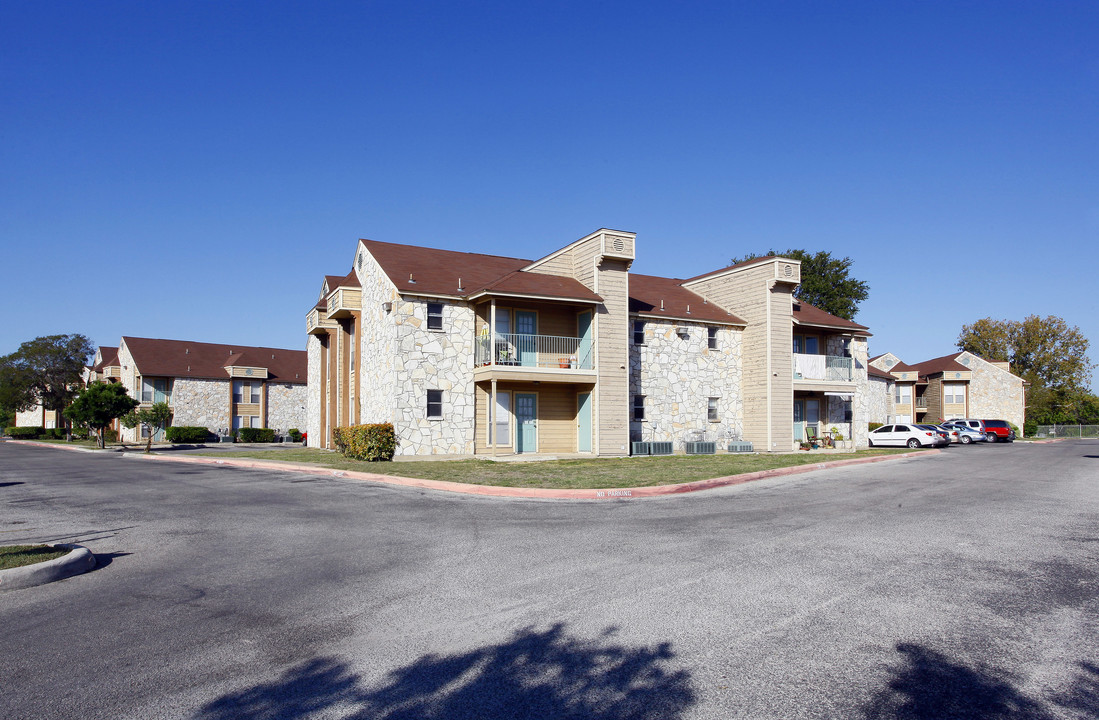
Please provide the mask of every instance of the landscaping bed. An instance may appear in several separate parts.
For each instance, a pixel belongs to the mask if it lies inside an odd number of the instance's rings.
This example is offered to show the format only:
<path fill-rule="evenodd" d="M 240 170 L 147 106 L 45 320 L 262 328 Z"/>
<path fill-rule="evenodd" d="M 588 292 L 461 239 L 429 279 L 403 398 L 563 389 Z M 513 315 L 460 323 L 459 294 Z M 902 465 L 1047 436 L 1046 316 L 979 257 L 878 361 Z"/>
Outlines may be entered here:
<path fill-rule="evenodd" d="M 0 570 L 5 570 L 52 560 L 68 554 L 71 550 L 63 548 L 59 549 L 48 545 L 16 545 L 12 546 L 0 546 Z"/>

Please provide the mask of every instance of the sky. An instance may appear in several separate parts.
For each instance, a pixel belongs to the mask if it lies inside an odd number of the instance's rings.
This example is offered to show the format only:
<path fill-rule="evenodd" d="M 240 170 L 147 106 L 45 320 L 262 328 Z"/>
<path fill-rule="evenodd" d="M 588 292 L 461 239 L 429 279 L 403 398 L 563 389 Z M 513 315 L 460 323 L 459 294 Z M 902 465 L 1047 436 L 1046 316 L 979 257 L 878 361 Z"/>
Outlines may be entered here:
<path fill-rule="evenodd" d="M 124 335 L 304 349 L 306 313 L 317 300 L 323 275 L 349 272 L 359 238 L 536 259 L 602 227 L 637 232 L 636 273 L 686 278 L 719 268 L 748 253 L 798 248 L 852 259 L 851 274 L 871 288 L 855 320 L 871 328 L 870 354 L 892 352 L 911 363 L 951 353 L 962 326 L 984 317 L 1060 316 L 1090 339 L 1095 362 L 1099 340 L 1099 3 L 1088 1 L 744 2 L 155 2 L 0 0 L 0 355 L 41 334 L 80 333 L 111 347 Z"/>

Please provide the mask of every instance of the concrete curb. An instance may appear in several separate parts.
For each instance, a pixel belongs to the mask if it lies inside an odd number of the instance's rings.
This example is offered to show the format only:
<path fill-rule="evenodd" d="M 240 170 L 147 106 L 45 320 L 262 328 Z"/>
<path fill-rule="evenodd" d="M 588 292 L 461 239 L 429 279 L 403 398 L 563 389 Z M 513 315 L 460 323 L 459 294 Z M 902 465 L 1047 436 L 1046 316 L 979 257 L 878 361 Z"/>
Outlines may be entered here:
<path fill-rule="evenodd" d="M 709 479 L 679 484 L 631 488 L 603 489 L 559 489 L 521 488 L 478 485 L 312 467 L 301 464 L 247 459 L 221 459 L 202 456 L 168 456 L 127 453 L 123 457 L 186 463 L 271 470 L 350 479 L 383 484 L 473 495 L 519 498 L 591 500 L 621 500 L 682 494 L 741 484 L 762 479 L 804 473 L 831 468 L 938 455 L 942 450 L 934 449 L 914 453 L 849 459 L 808 464 Z"/>
<path fill-rule="evenodd" d="M 9 569 L 0 570 L 0 591 L 22 589 L 52 582 L 88 572 L 96 566 L 95 556 L 85 547 L 73 544 L 56 544 L 52 547 L 72 550 L 67 555 L 48 561 Z"/>
<path fill-rule="evenodd" d="M 57 444 L 23 440 L 7 439 L 2 442 L 20 445 L 39 447 L 44 447 L 72 452 L 91 453 L 116 453 L 122 451 L 118 449 L 107 448 L 103 449 L 93 448 L 77 447 Z"/>

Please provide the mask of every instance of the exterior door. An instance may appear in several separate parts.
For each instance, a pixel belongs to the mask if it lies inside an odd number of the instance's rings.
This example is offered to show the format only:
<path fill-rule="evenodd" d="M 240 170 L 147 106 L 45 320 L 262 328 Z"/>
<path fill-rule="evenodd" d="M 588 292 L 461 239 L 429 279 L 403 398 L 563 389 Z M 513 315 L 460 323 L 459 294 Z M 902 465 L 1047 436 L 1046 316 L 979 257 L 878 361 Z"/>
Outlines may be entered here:
<path fill-rule="evenodd" d="M 537 313 L 528 311 L 516 311 L 517 354 L 520 366 L 536 366 L 538 362 L 536 349 L 537 319 Z"/>
<path fill-rule="evenodd" d="M 592 414 L 591 393 L 577 393 L 577 426 L 578 430 L 577 441 L 577 452 L 592 452 Z"/>
<path fill-rule="evenodd" d="M 515 393 L 516 445 L 516 453 L 537 452 L 537 395 L 533 393 Z"/>
<path fill-rule="evenodd" d="M 577 355 L 577 363 L 576 367 L 580 369 L 592 369 L 592 342 L 591 337 L 592 315 L 592 311 L 585 311 L 577 314 L 577 325 L 578 337 L 580 338 Z"/>

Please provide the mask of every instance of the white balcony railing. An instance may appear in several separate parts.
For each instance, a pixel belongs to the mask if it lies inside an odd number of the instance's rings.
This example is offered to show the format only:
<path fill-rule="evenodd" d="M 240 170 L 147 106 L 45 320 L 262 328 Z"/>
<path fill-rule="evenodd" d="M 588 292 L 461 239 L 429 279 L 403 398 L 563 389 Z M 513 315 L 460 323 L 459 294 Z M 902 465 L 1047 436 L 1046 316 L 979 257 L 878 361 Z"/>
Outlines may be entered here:
<path fill-rule="evenodd" d="M 497 334 L 492 337 L 484 336 L 478 338 L 475 355 L 476 366 L 495 365 L 524 367 L 593 370 L 592 343 L 590 339 L 574 337 L 520 334 Z"/>
<path fill-rule="evenodd" d="M 793 358 L 793 371 L 795 379 L 802 379 L 836 381 L 853 381 L 853 359 L 848 357 L 794 353 Z"/>

